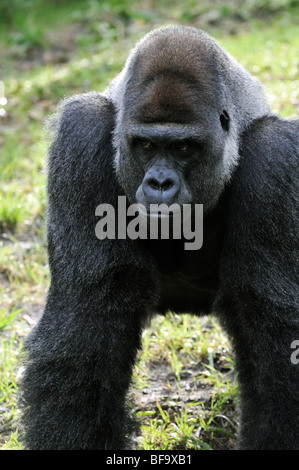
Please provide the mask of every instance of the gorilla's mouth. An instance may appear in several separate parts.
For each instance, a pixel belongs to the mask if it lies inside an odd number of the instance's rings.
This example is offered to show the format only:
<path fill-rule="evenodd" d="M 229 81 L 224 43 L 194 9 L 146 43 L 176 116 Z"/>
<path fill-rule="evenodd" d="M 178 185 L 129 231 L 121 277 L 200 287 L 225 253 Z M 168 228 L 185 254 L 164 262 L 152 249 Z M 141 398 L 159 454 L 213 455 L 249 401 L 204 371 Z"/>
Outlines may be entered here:
<path fill-rule="evenodd" d="M 158 205 L 154 204 L 150 204 L 149 210 L 147 207 L 140 203 L 138 203 L 138 207 L 139 213 L 141 217 L 157 219 L 170 218 L 174 218 L 178 216 L 181 216 L 181 209 L 179 205 L 176 205 L 179 207 L 172 209 L 174 210 L 170 209 L 170 207 L 163 204 Z M 161 207 L 161 206 L 165 206 L 166 207 Z"/>
<path fill-rule="evenodd" d="M 202 204 L 186 204 L 180 205 L 176 203 L 169 206 L 165 204 L 150 204 L 149 209 L 141 203 L 137 203 L 134 208 L 138 214 L 139 224 L 144 228 L 148 239 L 175 239 L 194 240 L 194 248 L 185 248 L 188 249 L 199 249 L 202 245 L 203 223 L 203 208 Z"/>
<path fill-rule="evenodd" d="M 137 205 L 140 217 L 144 219 L 149 220 L 155 219 L 162 220 L 169 219 L 173 223 L 177 223 L 181 224 L 188 219 L 194 215 L 194 204 L 187 204 L 181 205 L 177 204 L 173 204 L 169 206 L 165 204 L 150 204 L 149 208 L 139 202 Z"/>

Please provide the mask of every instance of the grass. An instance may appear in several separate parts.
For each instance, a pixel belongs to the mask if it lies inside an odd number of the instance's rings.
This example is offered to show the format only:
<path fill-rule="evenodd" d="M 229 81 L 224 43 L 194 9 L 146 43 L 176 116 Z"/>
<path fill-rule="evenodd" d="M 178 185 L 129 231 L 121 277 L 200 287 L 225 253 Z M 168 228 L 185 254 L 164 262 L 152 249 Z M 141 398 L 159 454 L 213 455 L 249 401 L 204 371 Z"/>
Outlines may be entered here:
<path fill-rule="evenodd" d="M 123 66 L 129 50 L 137 40 L 154 27 L 172 23 L 180 23 L 202 27 L 212 34 L 225 48 L 265 85 L 273 110 L 286 117 L 297 117 L 299 107 L 299 67 L 298 4 L 289 0 L 262 0 L 234 1 L 199 2 L 194 0 L 130 1 L 97 2 L 93 1 L 51 2 L 44 0 L 2 0 L 0 16 L 0 146 L 0 443 L 0 449 L 21 449 L 18 436 L 17 378 L 21 371 L 21 349 L 25 335 L 29 332 L 42 308 L 49 281 L 49 274 L 44 242 L 46 204 L 44 158 L 47 141 L 42 124 L 55 110 L 60 99 L 67 95 L 93 90 L 102 91 Z M 238 424 L 237 402 L 238 393 L 233 371 L 233 356 L 228 342 L 214 318 L 170 315 L 165 318 L 157 317 L 144 332 L 143 346 L 134 375 L 135 411 L 140 420 L 142 433 L 137 439 L 139 449 L 205 449 L 234 448 Z"/>
<path fill-rule="evenodd" d="M 144 332 L 142 353 L 136 368 L 134 378 L 135 400 L 138 404 L 137 413 L 142 425 L 142 437 L 140 441 L 140 448 L 165 450 L 170 449 L 192 449 L 223 448 L 229 439 L 235 441 L 237 424 L 236 410 L 237 396 L 237 385 L 232 373 L 233 367 L 228 340 L 221 331 L 215 319 L 207 317 L 199 318 L 187 315 L 174 315 L 170 313 L 164 318 L 157 317 Z"/>

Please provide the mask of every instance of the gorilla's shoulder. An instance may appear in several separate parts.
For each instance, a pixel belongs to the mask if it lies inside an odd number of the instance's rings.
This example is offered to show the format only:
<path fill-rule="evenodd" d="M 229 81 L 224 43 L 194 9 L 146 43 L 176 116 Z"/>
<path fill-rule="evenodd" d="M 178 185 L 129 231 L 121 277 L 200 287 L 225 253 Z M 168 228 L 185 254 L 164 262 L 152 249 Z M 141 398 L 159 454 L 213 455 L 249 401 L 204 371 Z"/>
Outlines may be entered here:
<path fill-rule="evenodd" d="M 95 112 L 101 112 L 110 109 L 112 105 L 110 100 L 108 98 L 104 93 L 94 92 L 89 92 L 71 96 L 63 99 L 60 103 L 58 109 L 58 115 L 70 113 L 77 114 L 85 116 L 92 114 Z"/>
<path fill-rule="evenodd" d="M 298 186 L 299 166 L 299 120 L 284 120 L 274 115 L 269 115 L 256 120 L 247 128 L 241 137 L 239 150 L 240 152 L 240 172 L 248 182 L 253 181 L 261 183 L 263 179 L 265 186 L 276 184 L 281 188 L 286 185 Z"/>
<path fill-rule="evenodd" d="M 67 98 L 61 101 L 57 113 L 52 116 L 47 124 L 47 128 L 52 144 L 52 151 L 62 147 L 65 155 L 70 154 L 74 157 L 79 154 L 86 153 L 87 149 L 89 153 L 94 153 L 103 141 L 103 137 L 110 136 L 114 126 L 114 107 L 110 100 L 104 94 L 95 92 L 90 92 Z"/>
<path fill-rule="evenodd" d="M 267 115 L 253 121 L 249 127 L 244 132 L 241 137 L 240 154 L 255 153 L 257 157 L 261 154 L 266 156 L 270 161 L 274 158 L 281 158 L 282 160 L 286 160 L 287 155 L 290 159 L 298 162 L 299 144 L 299 120 L 284 120 L 275 115 Z"/>
<path fill-rule="evenodd" d="M 299 180 L 299 121 L 287 121 L 271 114 L 255 121 L 243 133 L 240 142 L 240 158 L 239 165 L 234 175 L 232 183 L 232 204 L 234 208 L 238 207 L 238 217 L 243 216 L 255 224 L 262 225 L 264 232 L 271 233 L 272 227 L 281 228 L 285 236 L 290 236 L 294 231 L 294 225 L 298 228 L 298 202 Z M 293 228 L 287 229 L 291 224 Z"/>

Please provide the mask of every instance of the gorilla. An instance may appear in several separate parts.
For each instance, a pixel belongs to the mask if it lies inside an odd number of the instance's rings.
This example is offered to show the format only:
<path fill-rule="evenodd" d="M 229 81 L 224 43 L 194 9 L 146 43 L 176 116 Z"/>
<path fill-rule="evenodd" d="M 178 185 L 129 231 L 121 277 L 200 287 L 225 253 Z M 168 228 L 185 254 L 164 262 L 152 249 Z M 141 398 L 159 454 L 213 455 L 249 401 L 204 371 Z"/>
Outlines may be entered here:
<path fill-rule="evenodd" d="M 91 92 L 65 99 L 52 122 L 52 137 L 48 158 L 48 182 L 47 241 L 51 280 L 44 313 L 26 341 L 27 362 L 21 385 L 23 408 L 24 446 L 29 449 L 127 449 L 132 447 L 135 423 L 127 397 L 137 352 L 141 345 L 141 330 L 154 315 L 169 312 L 216 315 L 232 341 L 240 389 L 241 413 L 239 449 L 299 449 L 299 367 L 291 359 L 293 341 L 299 340 L 298 271 L 298 179 L 299 154 L 298 139 L 299 121 L 286 121 L 272 114 L 260 84 L 207 34 L 194 28 L 170 26 L 155 30 L 144 37 L 131 52 L 123 70 L 103 93 Z M 184 238 L 142 237 L 132 239 L 119 233 L 114 237 L 96 237 L 96 209 L 100 204 L 112 205 L 116 218 L 123 215 L 118 206 L 118 196 L 125 196 L 127 205 L 139 204 L 145 208 L 144 219 L 163 218 L 149 211 L 151 204 L 176 204 L 181 208 L 190 204 L 194 227 L 193 207 L 201 203 L 203 208 L 203 244 L 200 249 L 188 250 L 184 248 Z"/>

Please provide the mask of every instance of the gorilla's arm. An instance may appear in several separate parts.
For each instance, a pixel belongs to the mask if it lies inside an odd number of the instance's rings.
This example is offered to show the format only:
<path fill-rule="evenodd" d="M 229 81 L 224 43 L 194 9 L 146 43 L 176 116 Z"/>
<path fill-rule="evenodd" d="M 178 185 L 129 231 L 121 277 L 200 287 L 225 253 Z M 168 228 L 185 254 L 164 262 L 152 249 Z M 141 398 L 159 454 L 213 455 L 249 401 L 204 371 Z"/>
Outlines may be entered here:
<path fill-rule="evenodd" d="M 298 263 L 299 255 L 299 206 L 298 202 L 299 160 L 298 144 L 299 121 L 284 121 L 272 116 L 255 121 L 243 136 L 240 149 L 241 156 L 240 165 L 234 177 L 228 225 L 228 235 L 222 259 L 221 276 L 221 290 L 218 295 L 216 307 L 221 313 L 222 320 L 233 341 L 240 384 L 242 404 L 242 424 L 240 440 L 241 447 L 252 449 L 298 449 L 299 421 L 299 367 L 291 362 L 291 343 L 299 338 L 299 307 L 298 303 L 299 275 Z"/>
<path fill-rule="evenodd" d="M 27 447 L 34 449 L 119 449 L 125 447 L 131 421 L 126 408 L 125 399 L 140 338 L 141 327 L 149 309 L 155 302 L 156 287 L 153 268 L 141 249 L 136 250 L 129 240 L 98 240 L 95 235 L 95 208 L 102 203 L 116 204 L 118 195 L 122 193 L 113 170 L 111 135 L 114 125 L 114 111 L 110 102 L 100 94 L 90 93 L 65 102 L 57 119 L 55 136 L 49 152 L 48 171 L 48 244 L 51 281 L 45 311 L 40 321 L 27 340 L 28 366 L 23 381 L 23 395 L 26 411 L 24 419 Z"/>

